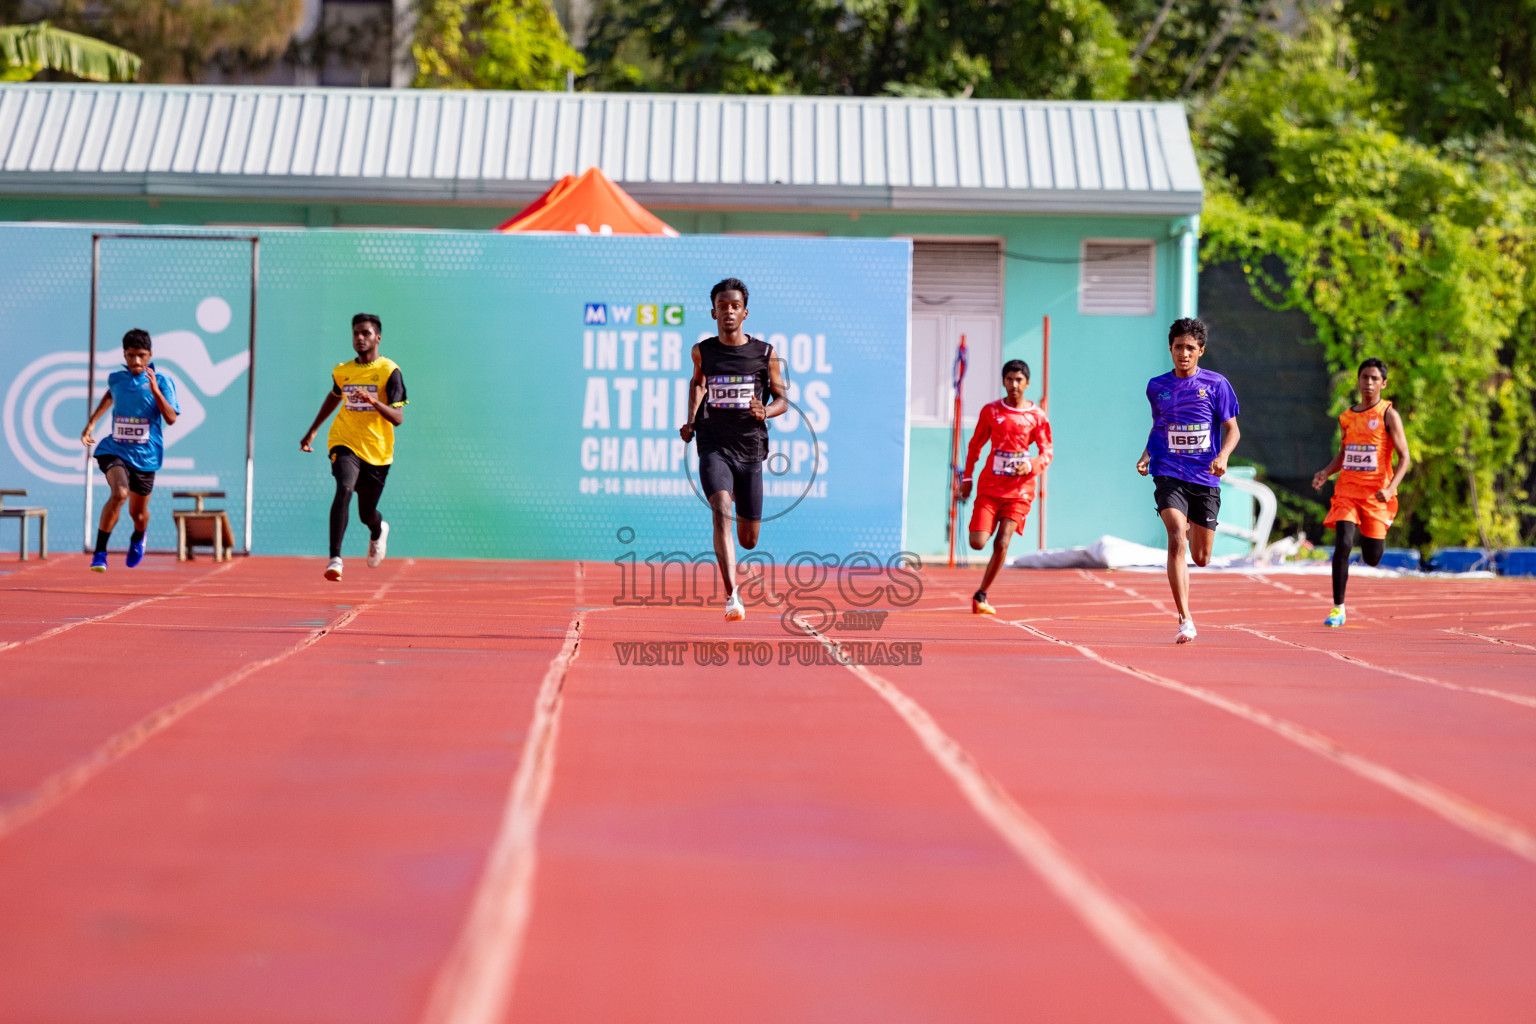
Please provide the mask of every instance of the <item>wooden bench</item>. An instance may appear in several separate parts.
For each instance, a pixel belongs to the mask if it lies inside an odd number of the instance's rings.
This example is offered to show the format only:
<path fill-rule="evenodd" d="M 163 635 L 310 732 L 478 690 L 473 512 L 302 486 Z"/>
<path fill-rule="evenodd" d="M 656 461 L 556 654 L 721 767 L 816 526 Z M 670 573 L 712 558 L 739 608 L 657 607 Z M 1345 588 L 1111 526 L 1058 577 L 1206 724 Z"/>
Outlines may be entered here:
<path fill-rule="evenodd" d="M 30 507 L 14 506 L 10 508 L 3 507 L 5 496 L 25 497 L 28 491 L 21 489 L 0 489 L 0 519 L 11 518 L 17 519 L 20 525 L 19 544 L 19 560 L 26 561 L 29 556 L 28 550 L 27 519 L 37 519 L 39 526 L 39 557 L 43 559 L 47 558 L 47 518 L 48 510 L 44 507 Z"/>
<path fill-rule="evenodd" d="M 231 559 L 233 554 L 233 533 L 226 511 L 222 509 L 206 509 L 203 504 L 206 499 L 225 498 L 225 491 L 179 491 L 172 494 L 173 499 L 190 498 L 196 503 L 194 509 L 173 509 L 172 514 L 176 524 L 178 561 L 184 561 L 193 559 L 192 549 L 194 545 L 211 546 L 216 562 Z"/>

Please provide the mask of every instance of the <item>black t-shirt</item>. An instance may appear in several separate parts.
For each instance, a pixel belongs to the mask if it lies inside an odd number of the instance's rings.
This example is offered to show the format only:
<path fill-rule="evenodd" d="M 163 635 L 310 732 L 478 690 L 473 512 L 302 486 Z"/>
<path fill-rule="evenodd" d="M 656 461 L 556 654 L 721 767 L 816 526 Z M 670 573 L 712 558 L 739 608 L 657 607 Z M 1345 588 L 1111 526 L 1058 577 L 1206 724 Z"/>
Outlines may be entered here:
<path fill-rule="evenodd" d="M 750 412 L 750 402 L 753 397 L 766 404 L 769 400 L 769 345 L 760 339 L 749 338 L 745 344 L 738 346 L 725 345 L 715 336 L 698 343 L 706 391 L 696 419 L 696 430 L 700 452 L 717 451 L 740 462 L 762 462 L 768 456 L 768 435 L 766 421 L 760 421 Z"/>

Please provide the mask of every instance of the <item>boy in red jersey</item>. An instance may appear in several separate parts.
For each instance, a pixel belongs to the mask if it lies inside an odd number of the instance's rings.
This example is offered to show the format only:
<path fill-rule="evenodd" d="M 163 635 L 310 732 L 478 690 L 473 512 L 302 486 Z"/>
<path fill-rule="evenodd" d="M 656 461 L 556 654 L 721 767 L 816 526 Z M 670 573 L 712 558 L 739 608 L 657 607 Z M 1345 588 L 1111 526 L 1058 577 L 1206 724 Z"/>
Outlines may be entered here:
<path fill-rule="evenodd" d="M 1367 358 L 1356 373 L 1359 402 L 1339 416 L 1342 439 L 1340 452 L 1311 481 L 1318 491 L 1335 472 L 1340 474 L 1324 526 L 1335 526 L 1336 540 L 1332 564 L 1333 608 L 1324 625 L 1338 627 L 1345 625 L 1345 597 L 1350 557 L 1358 531 L 1365 564 L 1377 566 L 1384 555 L 1386 534 L 1397 512 L 1397 489 L 1412 464 L 1402 420 L 1390 402 L 1379 397 L 1387 379 L 1387 367 L 1379 358 Z M 1395 471 L 1390 463 L 1393 451 L 1398 455 Z"/>
<path fill-rule="evenodd" d="M 1030 379 L 1029 367 L 1021 360 L 1009 360 L 1003 367 L 1002 379 L 1006 396 L 983 407 L 969 445 L 960 491 L 962 501 L 971 497 L 972 473 L 983 446 L 991 442 L 990 456 L 983 468 L 970 524 L 969 542 L 972 549 L 981 550 L 996 530 L 993 552 L 983 576 L 982 587 L 973 595 L 973 614 L 997 614 L 987 600 L 987 591 L 1004 563 L 1011 538 L 1024 523 L 1037 491 L 1037 479 L 1052 460 L 1051 432 L 1047 418 L 1038 405 L 1023 398 Z M 1038 453 L 1033 459 L 1027 455 L 1030 443 L 1035 445 Z"/>

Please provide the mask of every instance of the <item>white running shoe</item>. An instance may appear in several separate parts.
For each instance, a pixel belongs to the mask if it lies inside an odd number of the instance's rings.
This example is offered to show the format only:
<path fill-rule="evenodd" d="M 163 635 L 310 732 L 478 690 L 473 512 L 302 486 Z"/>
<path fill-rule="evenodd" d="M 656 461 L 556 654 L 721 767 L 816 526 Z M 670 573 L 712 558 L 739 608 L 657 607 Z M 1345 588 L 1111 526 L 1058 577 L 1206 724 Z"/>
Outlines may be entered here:
<path fill-rule="evenodd" d="M 343 574 L 343 560 L 339 557 L 333 557 L 329 561 L 324 573 L 326 579 L 332 581 L 341 581 Z"/>
<path fill-rule="evenodd" d="M 381 521 L 381 530 L 379 538 L 370 540 L 366 565 L 371 568 L 376 567 L 386 558 L 387 540 L 389 532 L 389 523 Z"/>
<path fill-rule="evenodd" d="M 727 600 L 725 614 L 725 621 L 739 621 L 744 620 L 746 612 L 738 590 L 733 592 Z"/>
<path fill-rule="evenodd" d="M 1176 634 L 1175 644 L 1185 644 L 1191 642 L 1196 639 L 1197 633 L 1193 619 L 1183 619 L 1180 623 L 1177 635 Z"/>

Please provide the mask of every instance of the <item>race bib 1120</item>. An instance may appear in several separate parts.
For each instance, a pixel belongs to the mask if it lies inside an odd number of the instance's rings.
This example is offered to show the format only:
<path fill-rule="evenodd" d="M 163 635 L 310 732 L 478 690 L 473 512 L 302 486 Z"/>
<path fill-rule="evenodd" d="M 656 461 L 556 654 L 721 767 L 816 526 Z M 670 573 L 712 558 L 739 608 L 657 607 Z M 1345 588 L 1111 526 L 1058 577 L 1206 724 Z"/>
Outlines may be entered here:
<path fill-rule="evenodd" d="M 754 376 L 729 375 L 718 375 L 706 377 L 706 401 L 711 408 L 748 410 L 755 395 L 755 380 Z"/>
<path fill-rule="evenodd" d="M 150 441 L 150 420 L 145 417 L 113 416 L 113 434 L 114 440 L 120 443 L 137 445 L 146 444 Z"/>
<path fill-rule="evenodd" d="M 1373 472 L 1378 469 L 1378 451 L 1376 445 L 1358 444 L 1346 444 L 1344 450 L 1344 458 L 1342 469 L 1346 471 Z"/>
<path fill-rule="evenodd" d="M 1207 452 L 1212 450 L 1211 436 L 1212 432 L 1210 424 L 1169 424 L 1166 429 L 1167 447 L 1172 454 L 1187 454 Z"/>

